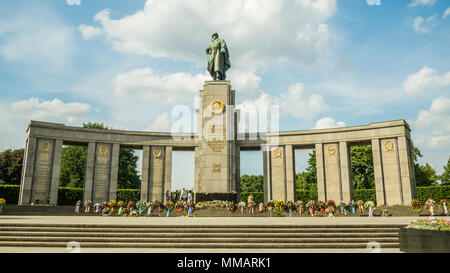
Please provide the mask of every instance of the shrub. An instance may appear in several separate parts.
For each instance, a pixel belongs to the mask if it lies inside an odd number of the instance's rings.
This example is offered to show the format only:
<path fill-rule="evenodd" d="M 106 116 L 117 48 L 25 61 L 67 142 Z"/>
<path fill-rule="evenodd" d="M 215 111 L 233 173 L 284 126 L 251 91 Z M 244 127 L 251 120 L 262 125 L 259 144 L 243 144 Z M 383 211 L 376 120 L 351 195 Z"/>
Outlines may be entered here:
<path fill-rule="evenodd" d="M 58 188 L 58 199 L 57 204 L 60 205 L 74 205 L 76 204 L 78 200 L 83 200 L 83 189 L 81 188 L 77 188 L 62 187 Z"/>
<path fill-rule="evenodd" d="M 128 202 L 132 201 L 136 202 L 140 200 L 141 190 L 139 189 L 117 189 L 117 200 L 123 201 L 128 203 Z"/>
<path fill-rule="evenodd" d="M 443 199 L 445 199 L 449 200 L 450 198 L 450 185 L 448 185 L 443 186 L 435 186 L 421 187 L 417 187 L 417 197 L 416 199 L 420 201 L 423 205 L 425 202 L 428 198 L 430 198 L 437 201 L 435 202 L 438 202 Z"/>
<path fill-rule="evenodd" d="M 0 185 L 0 198 L 4 198 L 6 200 L 7 204 L 18 204 L 20 187 L 19 185 Z"/>

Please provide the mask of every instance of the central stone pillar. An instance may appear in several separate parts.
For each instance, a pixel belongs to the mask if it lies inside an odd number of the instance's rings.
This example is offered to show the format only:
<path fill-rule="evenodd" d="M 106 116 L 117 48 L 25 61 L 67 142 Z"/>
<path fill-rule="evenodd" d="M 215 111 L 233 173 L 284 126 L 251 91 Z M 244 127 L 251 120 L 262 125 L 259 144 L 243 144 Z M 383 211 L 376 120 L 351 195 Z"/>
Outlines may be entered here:
<path fill-rule="evenodd" d="M 200 91 L 199 116 L 198 120 L 197 133 L 199 137 L 199 147 L 196 151 L 196 178 L 194 187 L 197 192 L 226 192 L 237 191 L 239 188 L 239 181 L 236 177 L 239 170 L 236 166 L 239 162 L 239 150 L 236 150 L 235 140 L 236 132 L 236 118 L 234 109 L 235 103 L 235 93 L 231 88 L 230 81 L 206 81 L 204 85 L 204 89 Z"/>

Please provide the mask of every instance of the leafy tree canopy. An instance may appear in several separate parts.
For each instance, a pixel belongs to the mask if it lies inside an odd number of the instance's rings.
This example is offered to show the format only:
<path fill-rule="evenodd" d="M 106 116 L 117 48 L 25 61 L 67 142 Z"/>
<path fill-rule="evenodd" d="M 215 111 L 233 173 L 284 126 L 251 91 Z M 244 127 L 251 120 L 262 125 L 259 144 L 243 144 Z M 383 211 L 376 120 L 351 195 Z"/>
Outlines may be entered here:
<path fill-rule="evenodd" d="M 24 149 L 20 149 L 14 150 L 9 149 L 0 153 L 0 179 L 3 184 L 12 184 L 19 185 L 21 180 L 21 175 L 23 163 Z"/>

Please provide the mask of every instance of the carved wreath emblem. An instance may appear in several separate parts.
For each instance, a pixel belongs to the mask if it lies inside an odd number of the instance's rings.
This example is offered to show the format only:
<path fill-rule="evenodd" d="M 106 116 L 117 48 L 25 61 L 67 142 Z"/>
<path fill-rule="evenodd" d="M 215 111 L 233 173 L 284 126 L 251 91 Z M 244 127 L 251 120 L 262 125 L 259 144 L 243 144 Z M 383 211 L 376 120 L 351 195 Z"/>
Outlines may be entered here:
<path fill-rule="evenodd" d="M 276 158 L 278 158 L 282 156 L 282 149 L 279 147 L 273 150 L 273 156 Z"/>
<path fill-rule="evenodd" d="M 394 145 L 392 141 L 389 140 L 385 142 L 384 145 L 386 151 L 392 151 L 394 147 Z"/>
<path fill-rule="evenodd" d="M 336 146 L 332 145 L 329 145 L 327 149 L 328 155 L 334 155 L 336 152 Z"/>
<path fill-rule="evenodd" d="M 153 153 L 154 158 L 160 158 L 162 154 L 162 150 L 160 149 L 155 149 L 154 148 Z"/>
<path fill-rule="evenodd" d="M 224 105 L 222 101 L 219 100 L 215 100 L 210 103 L 210 110 L 213 114 L 217 115 L 222 113 L 224 109 Z"/>
<path fill-rule="evenodd" d="M 45 140 L 41 143 L 40 148 L 40 150 L 43 152 L 49 152 L 49 151 L 51 147 L 51 143 L 50 145 L 49 141 Z"/>
<path fill-rule="evenodd" d="M 99 153 L 102 157 L 103 156 L 107 155 L 108 151 L 108 147 L 105 145 L 101 145 L 99 148 Z"/>

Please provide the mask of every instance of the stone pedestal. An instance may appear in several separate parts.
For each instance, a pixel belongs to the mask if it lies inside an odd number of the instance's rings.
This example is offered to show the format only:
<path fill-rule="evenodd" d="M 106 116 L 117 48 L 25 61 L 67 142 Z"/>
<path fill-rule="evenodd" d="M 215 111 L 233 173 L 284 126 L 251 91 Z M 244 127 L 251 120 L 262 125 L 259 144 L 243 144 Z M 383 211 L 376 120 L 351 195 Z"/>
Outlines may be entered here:
<path fill-rule="evenodd" d="M 240 156 L 236 151 L 235 139 L 236 131 L 236 119 L 234 111 L 235 99 L 235 92 L 231 89 L 230 82 L 226 81 L 205 81 L 204 89 L 200 91 L 199 116 L 198 121 L 197 132 L 199 139 L 199 147 L 195 151 L 196 173 L 195 190 L 198 192 L 227 192 L 236 191 L 239 187 L 237 178 L 239 169 L 235 166 L 240 161 L 235 159 Z"/>

